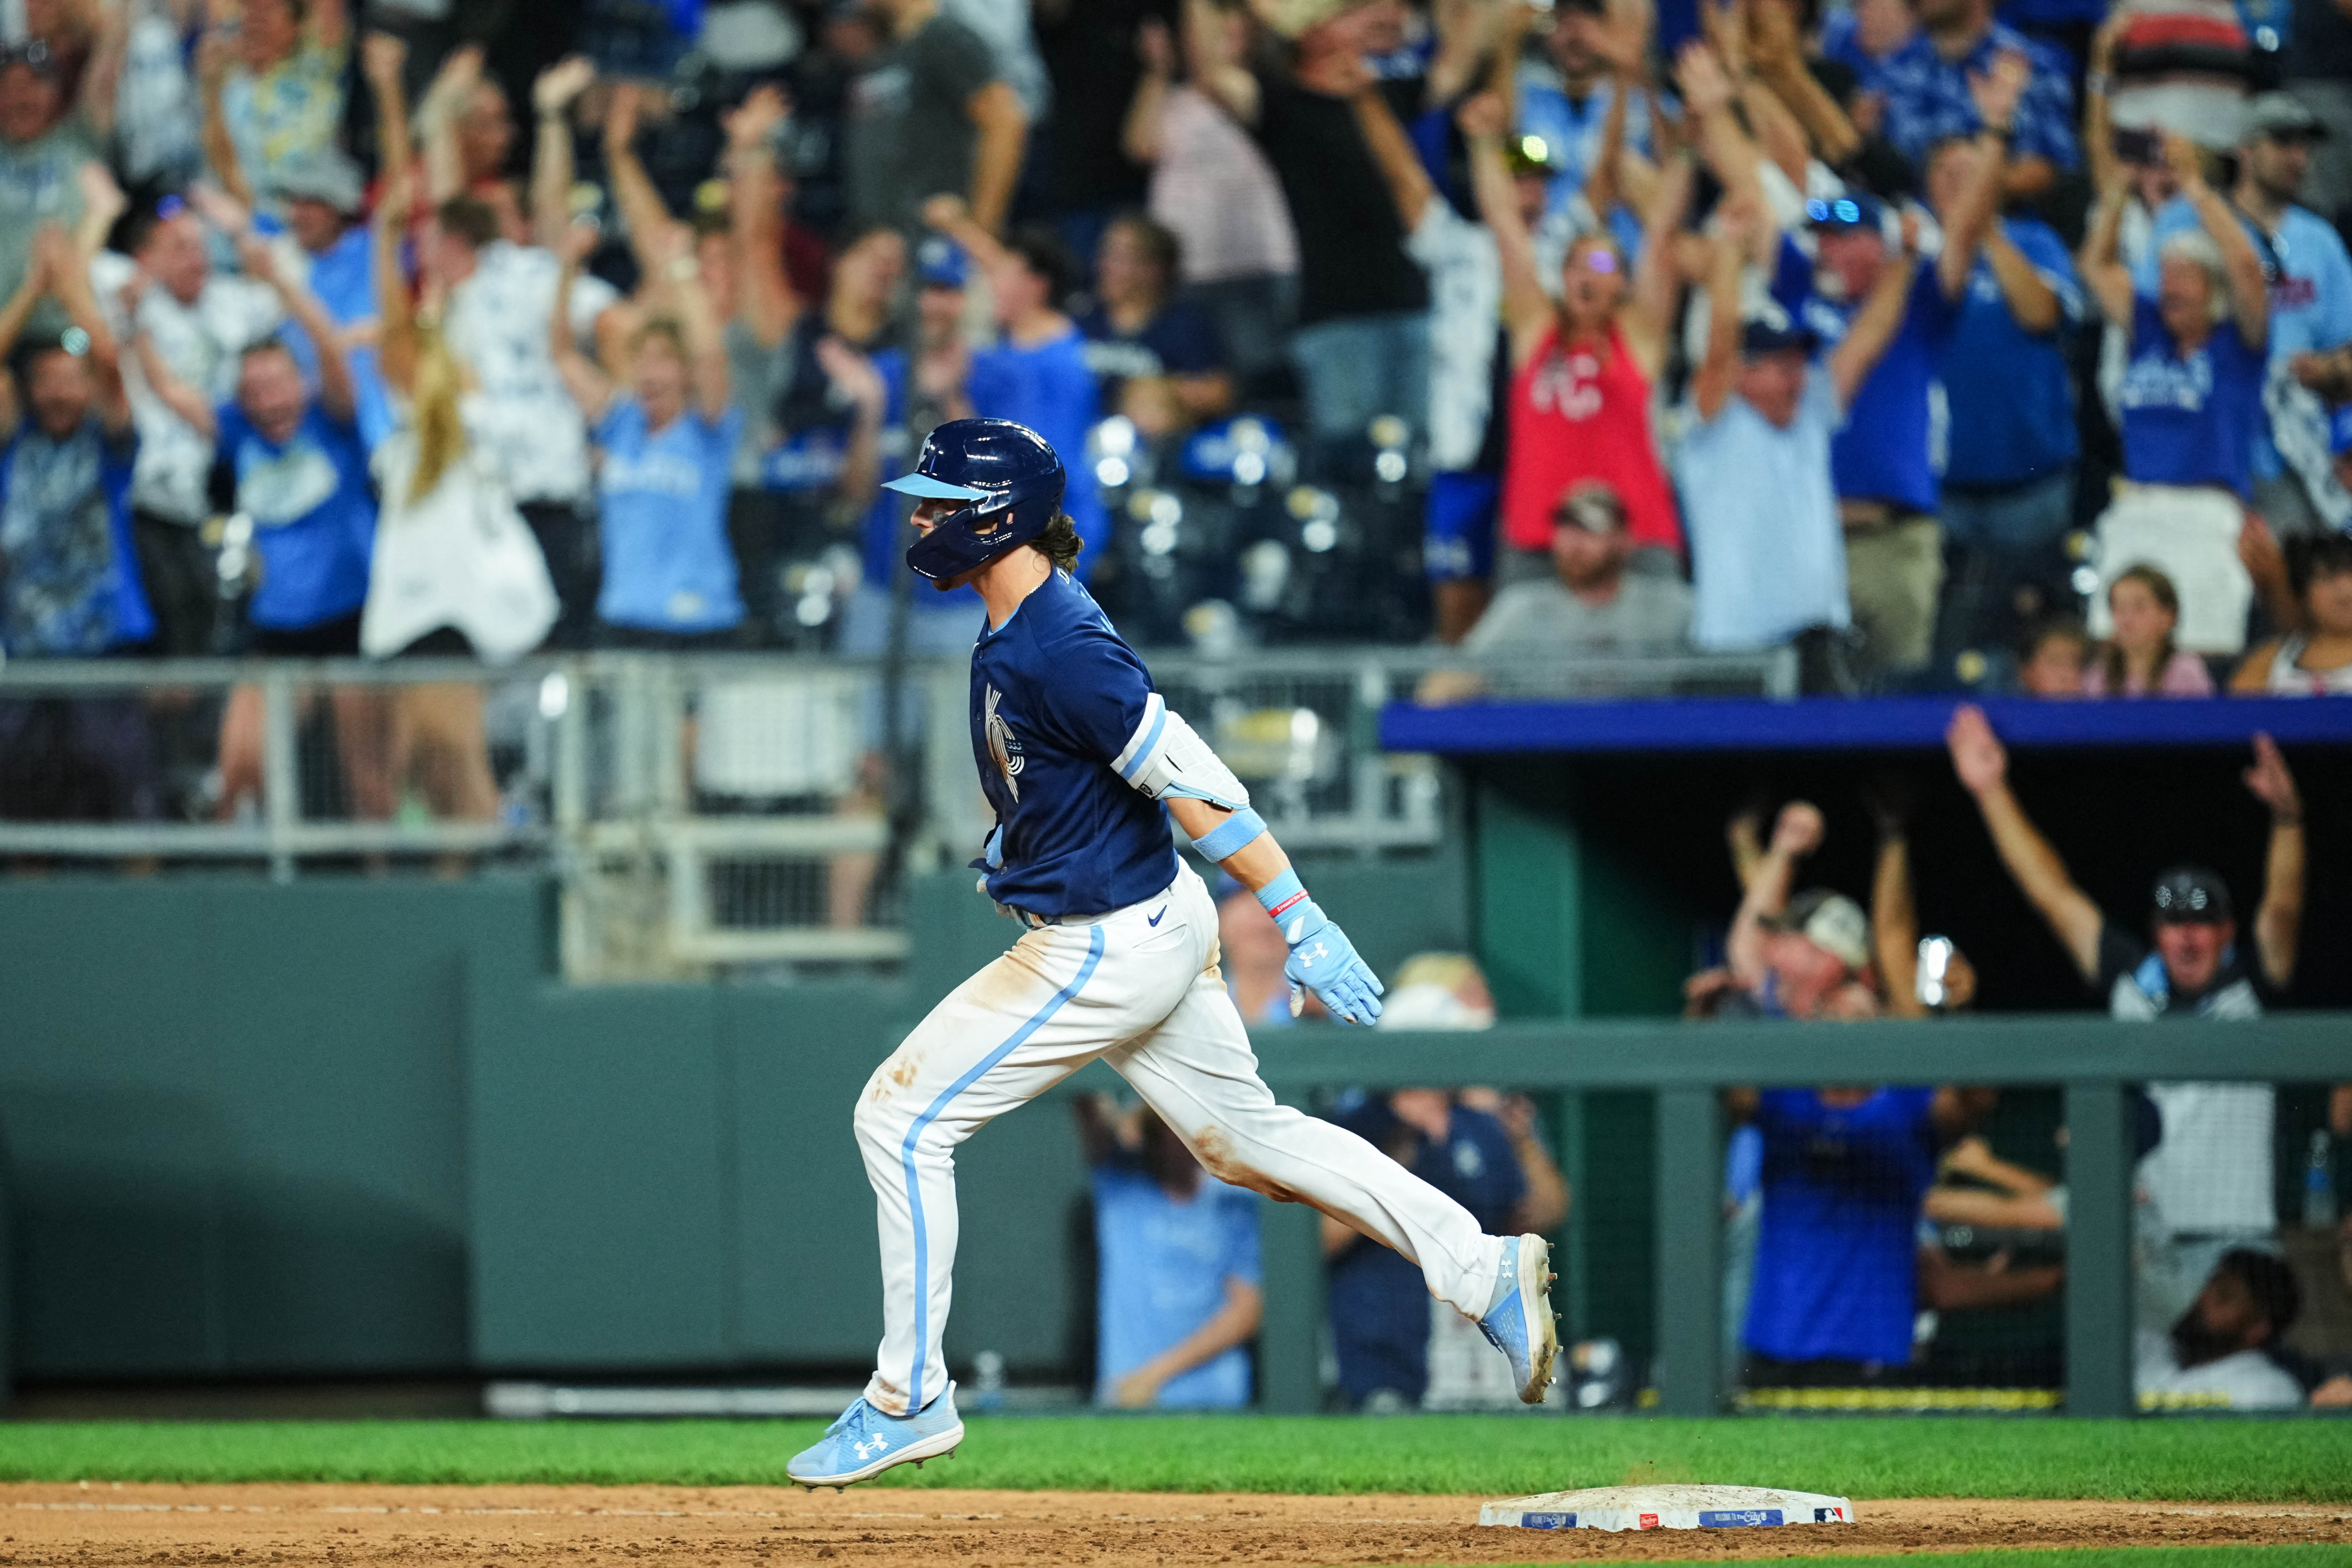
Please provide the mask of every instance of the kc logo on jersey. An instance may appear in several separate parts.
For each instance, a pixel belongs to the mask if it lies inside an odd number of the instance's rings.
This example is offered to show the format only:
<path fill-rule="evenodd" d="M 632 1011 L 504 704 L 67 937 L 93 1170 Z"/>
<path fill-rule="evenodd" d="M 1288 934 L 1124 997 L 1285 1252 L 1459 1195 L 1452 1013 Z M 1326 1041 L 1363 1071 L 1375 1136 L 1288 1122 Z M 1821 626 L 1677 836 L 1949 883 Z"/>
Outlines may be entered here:
<path fill-rule="evenodd" d="M 992 686 L 987 689 L 984 700 L 984 731 L 990 752 L 1003 776 L 1007 788 L 1016 803 L 1019 798 L 1019 777 L 1025 762 L 1020 741 L 1012 731 L 1008 722 L 998 713 L 1003 693 Z"/>

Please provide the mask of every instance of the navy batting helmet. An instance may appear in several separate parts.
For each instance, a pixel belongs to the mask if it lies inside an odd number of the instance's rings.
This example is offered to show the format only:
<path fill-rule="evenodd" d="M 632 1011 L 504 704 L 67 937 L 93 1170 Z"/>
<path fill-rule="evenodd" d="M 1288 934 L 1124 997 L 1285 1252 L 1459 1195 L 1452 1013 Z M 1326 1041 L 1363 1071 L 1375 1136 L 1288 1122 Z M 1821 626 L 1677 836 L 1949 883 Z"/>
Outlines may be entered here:
<path fill-rule="evenodd" d="M 962 500 L 971 503 L 946 515 L 908 548 L 906 558 L 911 570 L 933 582 L 946 582 L 1043 534 L 1059 510 L 1066 483 L 1066 468 L 1048 443 L 1026 426 L 1003 419 L 966 418 L 940 424 L 926 440 L 914 472 L 888 483 L 886 488 L 922 499 Z"/>

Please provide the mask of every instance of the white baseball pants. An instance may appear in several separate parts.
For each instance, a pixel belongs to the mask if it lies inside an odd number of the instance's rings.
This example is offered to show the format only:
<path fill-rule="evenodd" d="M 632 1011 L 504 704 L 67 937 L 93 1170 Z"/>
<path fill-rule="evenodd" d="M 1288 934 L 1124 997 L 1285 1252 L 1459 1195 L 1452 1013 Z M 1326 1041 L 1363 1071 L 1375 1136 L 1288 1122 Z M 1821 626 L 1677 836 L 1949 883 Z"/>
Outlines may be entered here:
<path fill-rule="evenodd" d="M 1284 1201 L 1303 1201 L 1373 1236 L 1422 1266 L 1431 1295 L 1475 1318 L 1490 1305 L 1506 1242 L 1484 1235 L 1470 1213 L 1353 1134 L 1278 1103 L 1260 1079 L 1246 1032 L 1219 974 L 1216 908 L 1200 879 L 1187 867 L 1164 894 L 1087 923 L 1037 928 L 946 997 L 873 1074 L 856 1104 L 853 1124 L 877 1197 L 886 1327 L 866 1400 L 885 1414 L 903 1415 L 937 1398 L 949 1382 L 942 1350 L 959 1227 L 952 1159 L 957 1145 L 996 1116 L 1024 1104 L 1097 1057 L 1118 1071 L 1215 1176 Z"/>

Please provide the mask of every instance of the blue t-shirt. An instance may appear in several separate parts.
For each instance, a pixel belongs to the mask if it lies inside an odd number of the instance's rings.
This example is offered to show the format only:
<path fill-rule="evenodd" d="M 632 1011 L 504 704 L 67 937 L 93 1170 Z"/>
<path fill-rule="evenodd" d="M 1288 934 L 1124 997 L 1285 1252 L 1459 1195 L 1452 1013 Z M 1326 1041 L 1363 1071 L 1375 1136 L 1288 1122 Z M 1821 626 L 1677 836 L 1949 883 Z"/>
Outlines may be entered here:
<path fill-rule="evenodd" d="M 2333 226 L 2306 209 L 2289 205 L 2274 237 L 2241 213 L 2241 224 L 2262 258 L 2269 279 L 2266 359 L 2273 366 L 2302 353 L 2326 352 L 2352 342 L 2352 259 Z M 2133 275 L 2138 291 L 2152 296 L 2158 291 L 2161 244 L 2179 234 L 2203 232 L 2202 221 L 2186 197 L 2176 197 L 2155 214 L 2148 247 Z M 2257 479 L 2275 478 L 2284 469 L 2264 418 L 2257 431 L 2252 469 Z"/>
<path fill-rule="evenodd" d="M 1983 126 L 1969 84 L 1990 71 L 1997 56 L 2012 50 L 2026 55 L 2032 70 L 2012 118 L 2014 155 L 2045 159 L 2061 170 L 2072 170 L 2080 161 L 2070 62 L 2057 49 L 1996 22 L 1964 58 L 1947 60 L 1924 30 L 1882 61 L 1872 87 L 1885 98 L 1882 132 L 1916 168 L 1924 169 L 1928 150 L 1948 138 L 1975 135 Z"/>
<path fill-rule="evenodd" d="M 1228 1282 L 1262 1285 L 1257 1198 L 1203 1173 L 1190 1200 L 1175 1199 L 1147 1173 L 1123 1159 L 1096 1167 L 1092 1176 L 1098 1264 L 1097 1401 L 1111 1403 L 1118 1379 L 1191 1336 L 1225 1305 Z M 1247 1348 L 1238 1345 L 1163 1384 L 1156 1407 L 1241 1409 L 1251 1398 L 1251 1363 Z"/>
<path fill-rule="evenodd" d="M 1978 256 L 1941 358 L 1941 375 L 1949 408 L 1948 454 L 1944 478 L 1951 483 L 1987 486 L 2020 484 L 2052 475 L 2076 460 L 2078 448 L 2074 395 L 2062 344 L 2064 328 L 2032 334 L 2017 323 L 1989 259 Z M 2083 296 L 2068 249 L 2053 230 L 2037 219 L 2004 219 L 2003 229 L 2060 301 L 2063 324 L 2079 324 L 2084 318 Z"/>
<path fill-rule="evenodd" d="M 0 647 L 13 657 L 89 656 L 147 640 L 155 632 L 131 538 L 130 493 L 138 442 L 131 429 L 110 436 L 94 413 L 63 440 L 49 437 L 27 416 L 0 453 Z"/>
<path fill-rule="evenodd" d="M 1910 1361 L 1916 1298 L 1916 1222 L 1937 1161 L 1930 1088 L 1886 1088 L 1851 1109 L 1831 1109 L 1810 1089 L 1764 1089 L 1756 1121 L 1763 1138 L 1762 1205 L 1744 1342 L 1756 1353 L 1788 1362 L 1833 1360 L 1900 1365 Z"/>
<path fill-rule="evenodd" d="M 2144 295 L 2135 298 L 2131 353 L 2119 392 L 2125 477 L 2149 485 L 2223 486 L 2244 497 L 2251 492 L 2252 449 L 2263 420 L 2263 356 L 2243 342 L 2233 319 L 2218 322 L 2201 346 L 2184 357 L 2163 322 L 2157 301 Z"/>
<path fill-rule="evenodd" d="M 368 456 L 355 423 L 338 422 L 314 403 L 283 445 L 269 442 L 233 403 L 221 409 L 215 451 L 236 476 L 236 508 L 252 517 L 262 571 L 260 583 L 248 608 L 248 620 L 258 628 L 290 631 L 311 627 L 358 612 L 366 597 L 376 514 L 370 487 Z"/>
<path fill-rule="evenodd" d="M 1354 1405 L 1386 1388 L 1417 1405 L 1428 1387 L 1427 1346 L 1433 1309 L 1423 1269 L 1389 1247 L 1367 1241 L 1352 1246 L 1328 1268 L 1329 1310 L 1341 1389 Z M 1460 1105 L 1451 1108 L 1446 1140 L 1437 1143 L 1399 1120 L 1384 1096 L 1367 1096 L 1359 1090 L 1343 1097 L 1330 1120 L 1406 1165 L 1412 1173 L 1464 1205 L 1489 1234 L 1502 1231 L 1526 1193 L 1526 1180 L 1507 1131 L 1497 1118 Z"/>
<path fill-rule="evenodd" d="M 596 614 L 608 625 L 688 635 L 733 628 L 743 617 L 735 561 L 726 525 L 732 456 L 740 436 L 742 413 L 731 407 L 715 422 L 691 405 L 658 431 L 649 431 L 643 409 L 632 396 L 617 396 L 593 432 L 602 455 L 599 486 L 602 505 L 603 576 Z"/>
<path fill-rule="evenodd" d="M 997 864 L 988 868 L 987 889 L 995 900 L 1045 916 L 1097 913 L 1122 908 L 1160 892 L 1175 879 L 1177 862 L 1166 809 L 1114 772 L 1116 763 L 1147 754 L 1164 728 L 1164 710 L 1145 668 L 1081 585 L 1057 570 L 1022 602 L 1006 623 L 982 633 L 973 653 L 970 709 L 972 745 L 982 785 L 1001 828 Z"/>
<path fill-rule="evenodd" d="M 1122 332 L 1112 321 L 1107 308 L 1099 306 L 1076 321 L 1086 340 L 1084 355 L 1100 387 L 1099 407 L 1108 412 L 1118 412 L 1127 378 L 1207 374 L 1223 368 L 1224 357 L 1213 325 L 1204 312 L 1187 300 L 1170 301 L 1135 333 Z"/>
<path fill-rule="evenodd" d="M 1086 439 L 1098 407 L 1095 375 L 1087 366 L 1085 337 L 1074 328 L 1064 336 L 1028 349 L 1007 342 L 972 355 L 967 392 L 976 416 L 1013 420 L 1041 435 L 1063 459 L 1068 478 L 1063 504 L 1086 546 L 1079 562 L 1078 576 L 1083 582 L 1109 538 L 1109 521 L 1087 465 Z"/>
<path fill-rule="evenodd" d="M 1937 509 L 1947 422 L 1936 365 L 1956 315 L 1933 267 L 1922 265 L 1915 277 L 1902 324 L 1873 370 L 1856 390 L 1832 447 L 1832 476 L 1838 498 L 1885 501 L 1915 511 L 1932 512 Z M 1864 301 L 1832 301 L 1815 294 L 1804 304 L 1803 320 L 1828 347 L 1841 342 Z"/>

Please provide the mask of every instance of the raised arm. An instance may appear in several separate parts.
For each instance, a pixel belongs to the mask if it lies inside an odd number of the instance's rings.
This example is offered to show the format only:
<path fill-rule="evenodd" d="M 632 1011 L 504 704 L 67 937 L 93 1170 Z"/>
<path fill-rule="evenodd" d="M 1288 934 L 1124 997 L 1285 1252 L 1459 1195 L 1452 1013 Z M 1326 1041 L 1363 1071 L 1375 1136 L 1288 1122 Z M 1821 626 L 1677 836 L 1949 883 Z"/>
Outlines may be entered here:
<path fill-rule="evenodd" d="M 1727 942 L 1728 965 L 1743 984 L 1753 984 L 1766 972 L 1764 921 L 1786 911 L 1798 865 L 1819 847 L 1824 837 L 1824 822 L 1819 810 L 1808 802 L 1793 801 L 1783 807 L 1776 821 L 1770 843 L 1744 894 L 1733 921 Z"/>
<path fill-rule="evenodd" d="M 1975 165 L 1947 221 L 1943 249 L 1937 260 L 1938 282 L 1947 300 L 1957 300 L 1966 288 L 1978 254 L 1996 221 L 2000 208 L 2007 155 L 2007 140 L 2019 100 L 2030 77 L 2030 61 L 2018 51 L 2005 51 L 1996 57 L 1990 71 L 1970 79 L 1969 87 L 1983 125 L 1974 141 Z"/>
<path fill-rule="evenodd" d="M 356 417 L 356 393 L 340 333 L 322 304 L 310 289 L 280 272 L 275 251 L 257 236 L 247 234 L 238 241 L 240 268 L 250 277 L 269 286 L 278 295 L 287 313 L 312 342 L 318 358 L 320 407 L 336 422 L 347 425 Z"/>
<path fill-rule="evenodd" d="M 49 288 L 50 252 L 37 233 L 19 287 L 0 307 L 0 364 L 12 356 L 32 312 Z M 14 375 L 0 374 L 0 440 L 12 439 L 22 416 Z"/>
<path fill-rule="evenodd" d="M 977 223 L 961 197 L 944 194 L 928 198 L 921 210 L 922 220 L 929 226 L 947 236 L 966 252 L 971 261 L 985 274 L 992 273 L 1011 260 L 1012 255 L 989 229 Z"/>
<path fill-rule="evenodd" d="M 1003 231 L 1027 140 L 1028 116 L 1012 82 L 1000 79 L 983 85 L 965 101 L 965 111 L 976 130 L 968 199 L 975 219 L 992 234 Z"/>
<path fill-rule="evenodd" d="M 2084 79 L 2084 146 L 2085 167 L 2095 191 L 2104 192 L 2118 182 L 2121 174 L 2114 146 L 2109 99 L 2115 47 L 2123 27 L 2135 13 L 2129 7 L 2116 6 L 2096 30 L 2091 40 Z"/>
<path fill-rule="evenodd" d="M 127 0 L 116 0 L 92 8 L 100 12 L 90 51 L 83 68 L 79 103 L 85 120 L 101 145 L 111 140 L 115 129 L 121 73 L 125 63 L 133 7 Z"/>
<path fill-rule="evenodd" d="M 446 57 L 415 110 L 415 132 L 421 142 L 426 174 L 426 202 L 435 206 L 464 192 L 463 163 L 457 139 L 457 121 L 482 77 L 486 57 L 481 45 L 471 43 L 458 46 Z"/>
<path fill-rule="evenodd" d="M 1767 211 L 1760 176 L 1761 153 L 1732 111 L 1733 87 L 1713 48 L 1696 39 L 1684 47 L 1676 60 L 1675 76 L 1688 115 L 1696 122 L 1699 152 L 1729 195 L 1753 200 L 1760 211 Z M 1777 230 L 1759 229 L 1753 242 L 1759 247 L 1777 243 Z M 1749 258 L 1761 264 L 1769 262 L 1769 249 L 1751 249 Z"/>
<path fill-rule="evenodd" d="M 207 26 L 199 43 L 196 63 L 201 117 L 199 140 L 211 174 L 233 197 L 248 207 L 254 203 L 254 192 L 242 165 L 227 123 L 224 104 L 225 83 L 234 59 L 234 44 L 217 20 Z"/>
<path fill-rule="evenodd" d="M 94 159 L 83 163 L 77 175 L 82 199 L 83 214 L 72 235 L 73 244 L 85 265 L 102 249 L 114 224 L 127 209 L 129 201 L 105 163 Z"/>
<path fill-rule="evenodd" d="M 587 356 L 580 352 L 572 328 L 569 305 L 580 263 L 597 237 L 593 229 L 581 224 L 566 234 L 560 253 L 562 264 L 553 297 L 549 326 L 551 354 L 561 379 L 592 426 L 603 419 L 614 396 L 614 383 Z"/>
<path fill-rule="evenodd" d="M 404 41 L 394 35 L 373 30 L 362 37 L 361 68 L 375 108 L 378 171 L 383 191 L 406 187 L 415 159 L 404 78 L 408 51 Z"/>
<path fill-rule="evenodd" d="M 530 222 L 535 243 L 551 249 L 558 246 L 570 219 L 570 195 L 574 180 L 575 157 L 570 116 L 572 105 L 593 80 L 596 68 L 586 57 L 573 55 L 546 68 L 534 80 L 531 95 L 536 124 L 530 182 Z"/>
<path fill-rule="evenodd" d="M 1903 324 L 1918 264 L 1914 247 L 1916 221 L 1907 215 L 1904 220 L 1901 253 L 1887 261 L 1877 282 L 1849 326 L 1846 334 L 1827 357 L 1826 364 L 1842 409 L 1850 406 L 1856 391 L 1877 363 Z"/>
<path fill-rule="evenodd" d="M 1694 181 L 1694 166 L 1686 154 L 1678 153 L 1668 159 L 1643 222 L 1641 252 L 1634 267 L 1625 315 L 1628 341 L 1645 374 L 1654 381 L 1664 363 L 1675 317 L 1681 284 L 1675 254 L 1676 237 L 1688 213 Z"/>
<path fill-rule="evenodd" d="M 1805 61 L 1796 25 L 1795 8 L 1769 1 L 1748 7 L 1748 47 L 1750 64 L 1759 82 L 1803 128 L 1816 153 L 1831 167 L 1842 166 L 1861 150 L 1864 139 L 1841 106 L 1813 75 Z"/>
<path fill-rule="evenodd" d="M 36 236 L 36 247 L 48 250 L 45 268 L 52 294 L 63 306 L 72 325 L 80 329 L 89 339 L 88 356 L 95 374 L 100 421 L 110 437 L 128 436 L 132 427 L 132 415 L 121 376 L 118 344 L 92 287 L 88 258 L 71 237 L 53 226 L 46 226 Z M 0 360 L 5 360 L 5 348 L 0 346 Z"/>
<path fill-rule="evenodd" d="M 1137 47 L 1141 70 L 1122 126 L 1122 148 L 1130 161 L 1145 167 L 1157 163 L 1160 152 L 1160 125 L 1172 83 L 1178 49 L 1165 19 L 1148 16 L 1138 26 Z"/>
<path fill-rule="evenodd" d="M 1350 101 L 1359 127 L 1385 180 L 1403 229 L 1409 234 L 1418 226 L 1431 201 L 1435 198 L 1435 188 L 1377 84 L 1370 84 L 1357 93 Z"/>
<path fill-rule="evenodd" d="M 1956 774 L 1976 801 L 1996 848 L 2014 881 L 2063 945 L 2085 980 L 2095 982 L 2099 973 L 2099 942 L 2105 917 L 2073 881 L 2062 858 L 2026 815 L 2007 783 L 2006 752 L 1979 709 L 1965 704 L 1957 710 L 1946 735 Z"/>
<path fill-rule="evenodd" d="M 1474 193 L 1480 216 L 1495 239 L 1502 272 L 1504 314 L 1513 334 L 1515 353 L 1525 353 L 1554 310 L 1540 279 L 1532 236 L 1518 213 L 1517 194 L 1504 157 L 1503 138 L 1508 123 L 1501 98 L 1486 92 L 1472 99 L 1458 110 L 1456 120 L 1465 140 Z"/>
<path fill-rule="evenodd" d="M 724 118 L 730 206 L 730 246 L 736 274 L 736 315 L 764 348 L 782 343 L 804 307 L 792 285 L 784 263 L 782 217 L 782 186 L 776 171 L 773 136 L 789 119 L 790 108 L 780 88 L 763 84 Z"/>
<path fill-rule="evenodd" d="M 1873 790 L 1871 803 L 1877 827 L 1877 848 L 1870 913 L 1873 951 L 1885 994 L 1888 1014 L 1900 1017 L 1921 1017 L 1927 1012 L 1916 995 L 1916 953 L 1918 929 L 1914 880 L 1908 849 L 1906 814 L 1900 802 L 1887 798 L 1888 790 Z"/>
<path fill-rule="evenodd" d="M 2249 348 L 2260 353 L 2266 346 L 2268 327 L 2268 286 L 2262 261 L 2235 211 L 2203 178 L 2203 157 L 2196 144 L 2176 132 L 2166 133 L 2165 153 L 2179 180 L 2181 195 L 2191 203 L 2204 228 L 2221 250 L 2230 287 L 2233 320 L 2242 339 Z"/>
<path fill-rule="evenodd" d="M 2120 258 L 2118 245 L 2120 225 L 2130 195 L 2119 174 L 2103 189 L 2079 257 L 2079 269 L 2084 284 L 2105 318 L 2128 331 L 2133 321 L 2135 289 L 2129 271 Z"/>
<path fill-rule="evenodd" d="M 605 163 L 614 195 L 641 272 L 651 275 L 672 252 L 667 235 L 677 226 L 635 149 L 643 100 L 643 88 L 632 80 L 614 82 L 604 125 Z"/>
<path fill-rule="evenodd" d="M 1213 0 L 1183 0 L 1181 43 L 1189 82 L 1244 125 L 1255 125 L 1261 110 L 1260 89 L 1256 77 L 1243 65 L 1230 46 L 1231 32 L 1224 16 Z"/>
<path fill-rule="evenodd" d="M 1707 289 L 1710 310 L 1706 346 L 1701 362 L 1693 374 L 1691 391 L 1696 411 L 1703 421 L 1711 421 L 1720 414 L 1732 393 L 1738 367 L 1742 328 L 1740 282 L 1744 261 L 1740 247 L 1721 237 L 1708 242 L 1712 258 Z"/>
<path fill-rule="evenodd" d="M 2292 983 L 2295 970 L 2305 887 L 2305 847 L 2302 802 L 2296 783 L 2271 736 L 2259 732 L 2253 740 L 2254 762 L 2243 775 L 2247 787 L 2269 810 L 2272 823 L 2266 858 L 2263 898 L 2255 916 L 2253 931 L 2263 973 L 2271 984 L 2283 990 Z"/>
<path fill-rule="evenodd" d="M 400 259 L 400 241 L 413 189 L 413 173 L 405 173 L 401 179 L 385 184 L 371 227 L 371 241 L 379 319 L 379 370 L 387 386 L 405 395 L 412 395 L 419 347 L 408 282 Z"/>
<path fill-rule="evenodd" d="M 2019 327 L 2029 333 L 2044 334 L 2055 331 L 2063 321 L 2064 306 L 2057 291 L 2043 274 L 2007 234 L 1996 226 L 1988 230 L 1980 250 L 1990 267 L 2011 314 Z"/>
<path fill-rule="evenodd" d="M 881 428 L 887 411 L 887 386 L 870 358 L 829 334 L 816 343 L 814 353 L 835 392 L 845 397 L 855 410 L 848 444 L 834 496 L 840 510 L 846 515 L 862 516 L 878 492 Z"/>
<path fill-rule="evenodd" d="M 715 423 L 725 417 L 731 402 L 730 372 L 720 321 L 696 265 L 691 233 L 684 226 L 673 225 L 668 231 L 669 254 L 660 259 L 661 289 L 679 321 L 687 353 L 688 369 L 695 407 L 705 421 Z M 572 281 L 567 274 L 562 289 L 567 300 Z"/>

